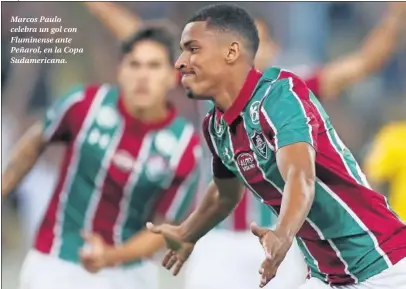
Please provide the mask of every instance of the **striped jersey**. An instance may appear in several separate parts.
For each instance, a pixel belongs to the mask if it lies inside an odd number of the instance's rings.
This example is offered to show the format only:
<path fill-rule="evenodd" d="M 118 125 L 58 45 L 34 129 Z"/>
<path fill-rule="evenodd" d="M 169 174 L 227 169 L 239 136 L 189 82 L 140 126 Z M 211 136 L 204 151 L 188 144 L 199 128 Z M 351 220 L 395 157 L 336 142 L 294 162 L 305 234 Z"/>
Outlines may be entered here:
<path fill-rule="evenodd" d="M 145 222 L 157 214 L 169 221 L 180 221 L 190 209 L 198 184 L 201 149 L 197 132 L 186 120 L 177 116 L 173 107 L 165 120 L 158 123 L 145 124 L 135 119 L 126 111 L 118 88 L 106 84 L 99 86 L 92 86 L 77 88 L 58 100 L 47 110 L 44 120 L 44 134 L 49 142 L 63 142 L 67 147 L 57 184 L 38 232 L 35 246 L 37 250 L 73 262 L 79 262 L 78 251 L 85 244 L 81 236 L 81 230 L 99 233 L 109 245 L 120 245 L 136 233 L 145 228 Z"/>
<path fill-rule="evenodd" d="M 276 221 L 276 216 L 267 206 L 262 203 L 252 194 L 247 190 L 242 199 L 230 216 L 216 227 L 219 229 L 231 230 L 237 232 L 241 232 L 249 230 L 250 223 L 254 221 L 254 222 L 263 227 L 272 227 Z M 319 87 L 320 75 L 317 70 L 314 72 L 309 74 L 304 80 L 308 88 L 319 98 Z M 210 100 L 206 106 L 212 108 L 213 104 Z M 209 109 L 205 108 L 206 113 Z"/>
<path fill-rule="evenodd" d="M 219 178 L 237 177 L 248 188 L 275 214 L 279 213 L 285 183 L 277 167 L 275 154 L 279 148 L 299 142 L 309 143 L 316 151 L 316 170 L 315 197 L 310 212 L 297 236 L 297 241 L 304 255 L 311 276 L 333 285 L 359 283 L 381 272 L 406 257 L 406 227 L 390 208 L 384 196 L 371 190 L 365 178 L 353 156 L 340 139 L 320 103 L 302 80 L 292 73 L 278 68 L 270 68 L 263 74 L 255 70 L 251 71 L 238 97 L 231 107 L 223 113 L 215 107 L 206 117 L 203 124 L 206 141 L 213 155 L 213 175 Z"/>

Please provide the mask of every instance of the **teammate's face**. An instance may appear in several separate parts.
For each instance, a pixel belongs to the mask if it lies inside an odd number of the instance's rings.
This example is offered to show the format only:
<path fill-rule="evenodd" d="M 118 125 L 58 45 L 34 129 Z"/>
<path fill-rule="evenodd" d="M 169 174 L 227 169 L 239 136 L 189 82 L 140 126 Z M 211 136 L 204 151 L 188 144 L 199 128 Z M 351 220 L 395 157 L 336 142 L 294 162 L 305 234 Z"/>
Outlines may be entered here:
<path fill-rule="evenodd" d="M 277 46 L 271 38 L 269 34 L 269 30 L 266 25 L 262 20 L 257 19 L 255 22 L 258 30 L 258 34 L 260 42 L 259 45 L 258 50 L 256 54 L 255 61 L 255 67 L 261 71 L 263 71 L 271 65 L 277 51 Z"/>
<path fill-rule="evenodd" d="M 218 85 L 227 72 L 227 66 L 225 61 L 225 57 L 228 47 L 219 41 L 219 37 L 215 31 L 211 30 L 206 27 L 206 22 L 193 22 L 186 25 L 182 33 L 180 45 L 182 52 L 174 66 L 182 73 L 182 84 L 186 89 L 190 98 L 210 99 L 210 96 L 215 94 L 216 89 Z"/>
<path fill-rule="evenodd" d="M 176 84 L 176 73 L 169 59 L 167 51 L 163 45 L 155 42 L 145 40 L 134 45 L 132 51 L 124 56 L 119 68 L 118 79 L 120 86 L 124 93 L 123 97 L 127 98 L 127 103 L 131 105 L 133 109 L 143 109 L 152 108 L 163 103 L 169 90 L 173 88 Z"/>

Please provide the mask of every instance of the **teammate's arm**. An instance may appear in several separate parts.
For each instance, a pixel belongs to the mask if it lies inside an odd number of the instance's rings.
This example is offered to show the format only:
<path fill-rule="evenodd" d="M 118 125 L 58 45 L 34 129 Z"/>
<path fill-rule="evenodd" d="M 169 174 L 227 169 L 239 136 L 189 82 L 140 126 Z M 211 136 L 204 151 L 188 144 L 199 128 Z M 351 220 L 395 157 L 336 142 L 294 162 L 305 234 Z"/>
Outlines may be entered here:
<path fill-rule="evenodd" d="M 15 189 L 15 188 L 36 163 L 39 157 L 45 148 L 47 143 L 43 134 L 43 123 L 36 123 L 29 129 L 19 141 L 11 153 L 11 158 L 4 171 L 2 174 L 2 197 L 6 196 Z"/>
<path fill-rule="evenodd" d="M 332 61 L 322 68 L 318 75 L 318 92 L 313 91 L 319 98 L 335 98 L 345 89 L 380 69 L 389 59 L 396 49 L 398 36 L 405 25 L 406 3 L 398 2 L 390 3 L 389 11 L 386 16 L 381 21 L 368 35 L 362 43 L 361 47 L 356 51 L 350 54 Z"/>
<path fill-rule="evenodd" d="M 99 18 L 102 23 L 120 40 L 125 39 L 130 36 L 143 25 L 143 20 L 139 16 L 123 7 L 115 3 L 111 2 L 84 2 L 84 4 L 89 10 L 92 14 Z"/>
<path fill-rule="evenodd" d="M 2 175 L 2 197 L 4 197 L 14 189 L 22 180 L 35 164 L 43 151 L 50 142 L 59 141 L 69 141 L 72 135 L 69 124 L 70 120 L 74 114 L 74 109 L 77 103 L 83 99 L 84 93 L 82 88 L 76 88 L 57 100 L 46 112 L 43 122 L 38 122 L 31 127 L 18 142 L 11 154 L 11 158 Z M 77 118 L 80 116 L 74 116 Z"/>
<path fill-rule="evenodd" d="M 253 224 L 251 228 L 253 233 L 259 238 L 266 254 L 266 259 L 261 266 L 260 273 L 262 275 L 260 287 L 264 286 L 274 277 L 279 266 L 285 257 L 292 243 L 295 236 L 299 231 L 305 221 L 313 202 L 315 193 L 315 152 L 317 148 L 317 142 L 318 122 L 316 116 L 316 111 L 309 98 L 309 91 L 304 82 L 291 73 L 281 71 L 282 79 L 273 83 L 269 93 L 263 101 L 260 110 L 260 122 L 262 130 L 269 143 L 273 144 L 276 155 L 277 166 L 285 183 L 283 188 L 281 206 L 275 230 L 260 228 Z"/>

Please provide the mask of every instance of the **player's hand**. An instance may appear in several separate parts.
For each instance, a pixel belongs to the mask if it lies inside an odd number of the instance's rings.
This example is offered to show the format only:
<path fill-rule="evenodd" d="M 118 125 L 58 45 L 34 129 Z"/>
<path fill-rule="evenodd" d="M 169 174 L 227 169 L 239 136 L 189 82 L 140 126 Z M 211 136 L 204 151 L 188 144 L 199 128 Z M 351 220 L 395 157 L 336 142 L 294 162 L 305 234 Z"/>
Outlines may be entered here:
<path fill-rule="evenodd" d="M 272 280 L 275 276 L 278 268 L 281 263 L 285 257 L 293 241 L 278 235 L 277 231 L 273 231 L 266 228 L 262 228 L 258 227 L 255 223 L 251 223 L 251 230 L 254 235 L 258 237 L 261 244 L 265 252 L 266 257 L 262 264 L 259 270 L 259 274 L 261 275 L 260 287 L 262 288 Z"/>
<path fill-rule="evenodd" d="M 101 236 L 95 233 L 91 233 L 83 232 L 82 236 L 85 241 L 86 245 L 80 250 L 79 254 L 82 264 L 86 270 L 92 273 L 96 273 L 102 269 L 110 265 L 108 260 L 107 253 L 111 246 L 107 245 Z"/>
<path fill-rule="evenodd" d="M 190 242 L 186 242 L 182 240 L 180 229 L 179 227 L 167 224 L 158 225 L 154 225 L 151 223 L 147 223 L 147 229 L 154 233 L 160 234 L 164 237 L 168 250 L 163 260 L 162 266 L 169 270 L 174 268 L 172 272 L 175 277 L 178 274 L 192 252 L 195 244 Z"/>

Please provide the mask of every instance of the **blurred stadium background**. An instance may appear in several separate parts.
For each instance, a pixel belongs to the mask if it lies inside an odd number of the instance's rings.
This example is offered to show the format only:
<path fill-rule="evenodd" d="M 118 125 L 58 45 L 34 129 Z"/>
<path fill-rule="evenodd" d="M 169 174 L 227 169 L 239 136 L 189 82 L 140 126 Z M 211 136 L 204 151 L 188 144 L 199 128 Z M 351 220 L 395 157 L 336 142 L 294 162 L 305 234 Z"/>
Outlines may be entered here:
<path fill-rule="evenodd" d="M 2 49 L 1 53 L 2 63 L 2 168 L 7 161 L 7 155 L 15 142 L 29 125 L 41 117 L 45 107 L 51 103 L 54 99 L 73 85 L 90 82 L 115 82 L 115 75 L 118 56 L 118 43 L 114 37 L 81 3 L 58 2 L 2 2 Z M 241 6 L 248 9 L 253 15 L 262 17 L 272 28 L 272 35 L 282 47 L 282 61 L 295 72 L 295 67 L 302 66 L 313 69 L 328 60 L 356 49 L 367 32 L 377 23 L 385 9 L 385 3 L 319 2 L 286 3 L 258 2 L 254 3 L 240 2 Z M 394 120 L 406 120 L 406 37 L 402 37 L 403 41 L 396 53 L 382 70 L 348 90 L 340 98 L 326 101 L 324 104 L 343 140 L 361 163 L 370 142 L 382 126 Z M 44 207 L 51 192 L 60 152 L 57 148 L 48 151 L 19 189 L 2 204 L 2 278 L 2 289 L 16 289 L 18 272 L 20 265 L 42 213 L 40 209 Z M 10 64 L 10 16 L 31 17 L 47 16 L 51 17 L 56 15 L 61 18 L 64 26 L 77 27 L 78 31 L 73 37 L 74 47 L 84 48 L 84 54 L 68 57 L 68 64 L 61 65 L 43 64 Z M 127 2 L 121 4 L 145 19 L 168 19 L 181 26 L 189 14 L 208 2 Z M 182 114 L 199 126 L 199 115 L 203 114 L 193 102 L 187 101 L 182 96 L 184 92 L 180 88 L 170 96 Z"/>

